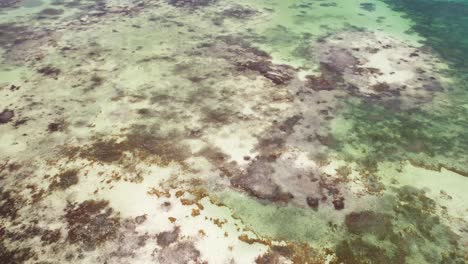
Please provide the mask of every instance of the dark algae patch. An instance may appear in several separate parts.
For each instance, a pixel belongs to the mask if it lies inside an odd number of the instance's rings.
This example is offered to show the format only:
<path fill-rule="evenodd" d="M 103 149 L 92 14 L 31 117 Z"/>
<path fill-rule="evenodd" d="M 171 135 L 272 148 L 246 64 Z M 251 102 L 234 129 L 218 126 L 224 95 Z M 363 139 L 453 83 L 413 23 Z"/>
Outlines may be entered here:
<path fill-rule="evenodd" d="M 464 258 L 461 252 L 461 246 L 458 242 L 459 237 L 451 231 L 449 227 L 442 223 L 437 216 L 433 213 L 436 206 L 434 201 L 426 196 L 424 191 L 409 186 L 405 186 L 395 190 L 395 195 L 388 195 L 383 198 L 391 206 L 391 210 L 385 213 L 369 211 L 350 212 L 345 219 L 345 226 L 350 235 L 336 246 L 337 263 L 409 263 L 418 258 L 425 263 L 464 263 Z"/>
<path fill-rule="evenodd" d="M 359 101 L 350 103 L 349 108 L 342 114 L 346 121 L 350 123 L 351 129 L 337 137 L 338 141 L 337 149 L 347 157 L 357 161 L 368 167 L 375 167 L 380 161 L 392 161 L 411 160 L 428 168 L 440 168 L 440 166 L 460 172 L 466 171 L 466 161 L 468 157 L 468 131 L 466 127 L 468 120 L 468 111 L 459 105 L 447 105 L 441 109 L 416 109 L 404 111 L 400 110 L 392 110 L 377 104 Z M 348 147 L 359 150 L 360 154 L 356 155 L 345 151 Z M 453 99 L 461 104 L 460 99 Z"/>
<path fill-rule="evenodd" d="M 362 211 L 360 212 L 353 212 L 347 215 L 345 219 L 345 223 L 347 228 L 350 233 L 359 235 L 360 234 L 369 233 L 373 234 L 380 239 L 384 239 L 388 235 L 387 231 L 392 228 L 391 217 L 388 215 L 371 211 Z"/>
<path fill-rule="evenodd" d="M 21 198 L 21 197 L 17 195 L 12 191 L 8 191 L 1 189 L 0 190 L 0 218 L 9 219 L 15 220 L 18 216 L 18 212 L 22 206 L 24 202 Z"/>
<path fill-rule="evenodd" d="M 79 157 L 93 161 L 104 163 L 111 163 L 121 161 L 126 158 L 129 153 L 143 159 L 158 159 L 158 162 L 163 165 L 167 165 L 171 162 L 183 162 L 191 154 L 188 147 L 178 142 L 176 138 L 171 138 L 168 136 L 162 136 L 144 131 L 136 131 L 136 130 L 124 135 L 122 139 L 108 139 L 100 138 L 95 140 L 92 144 L 78 148 L 79 147 L 72 147 L 69 152 L 71 158 L 79 156 Z"/>

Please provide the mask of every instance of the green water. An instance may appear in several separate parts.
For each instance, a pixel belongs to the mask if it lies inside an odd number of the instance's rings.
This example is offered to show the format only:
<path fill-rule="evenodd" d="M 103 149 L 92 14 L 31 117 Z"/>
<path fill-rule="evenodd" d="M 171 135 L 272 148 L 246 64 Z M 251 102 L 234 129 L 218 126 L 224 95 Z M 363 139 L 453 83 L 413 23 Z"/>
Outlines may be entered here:
<path fill-rule="evenodd" d="M 0 263 L 411 263 L 468 263 L 468 71 L 468 1 L 430 0 L 134 0 L 0 0 Z"/>

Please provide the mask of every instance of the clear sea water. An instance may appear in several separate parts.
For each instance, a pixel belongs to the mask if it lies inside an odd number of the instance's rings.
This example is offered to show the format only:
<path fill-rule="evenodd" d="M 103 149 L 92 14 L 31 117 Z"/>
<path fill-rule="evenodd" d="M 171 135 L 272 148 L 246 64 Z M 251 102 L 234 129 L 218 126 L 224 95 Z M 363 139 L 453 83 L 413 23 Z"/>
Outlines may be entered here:
<path fill-rule="evenodd" d="M 0 0 L 0 263 L 351 263 L 461 263 L 468 261 L 468 0 L 29 0 Z"/>

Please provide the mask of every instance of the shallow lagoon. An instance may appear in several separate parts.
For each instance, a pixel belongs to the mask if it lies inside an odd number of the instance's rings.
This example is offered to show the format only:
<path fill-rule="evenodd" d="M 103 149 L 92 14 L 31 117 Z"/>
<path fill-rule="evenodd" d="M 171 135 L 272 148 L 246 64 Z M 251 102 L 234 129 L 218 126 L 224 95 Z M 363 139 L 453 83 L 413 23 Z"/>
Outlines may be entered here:
<path fill-rule="evenodd" d="M 464 263 L 468 261 L 468 63 L 468 1 L 404 0 L 301 0 L 237 0 L 99 0 L 0 0 L 0 263 Z"/>

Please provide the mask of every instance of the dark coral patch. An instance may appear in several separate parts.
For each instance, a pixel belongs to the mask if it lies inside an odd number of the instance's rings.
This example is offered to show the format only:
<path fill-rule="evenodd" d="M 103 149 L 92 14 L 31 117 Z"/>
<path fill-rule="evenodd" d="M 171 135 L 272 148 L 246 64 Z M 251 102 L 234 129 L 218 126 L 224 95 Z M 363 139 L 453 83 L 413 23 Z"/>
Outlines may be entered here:
<path fill-rule="evenodd" d="M 460 248 L 459 237 L 454 233 L 433 214 L 436 206 L 434 201 L 426 196 L 424 191 L 408 186 L 395 189 L 396 196 L 387 197 L 387 203 L 393 206 L 393 212 L 383 213 L 368 211 L 354 212 L 347 215 L 345 221 L 346 229 L 353 235 L 338 244 L 336 248 L 336 253 L 339 263 L 407 263 L 407 258 L 419 255 L 427 262 L 436 263 L 463 263 L 463 257 Z M 363 235 L 373 237 L 376 239 L 362 239 Z"/>
<path fill-rule="evenodd" d="M 69 205 L 66 209 L 65 218 L 68 224 L 68 235 L 67 239 L 70 243 L 83 245 L 85 250 L 94 250 L 94 249 L 107 241 L 115 239 L 117 236 L 120 225 L 120 218 L 114 214 L 112 208 L 108 207 L 108 201 L 103 201 L 87 200 L 79 204 Z"/>
<path fill-rule="evenodd" d="M 57 230 L 46 230 L 41 237 L 41 241 L 43 241 L 43 243 L 48 244 L 55 243 L 60 240 L 61 236 L 61 232 L 60 229 L 55 229 Z"/>
<path fill-rule="evenodd" d="M 9 218 L 15 220 L 18 216 L 18 212 L 23 205 L 24 202 L 23 199 L 11 191 L 5 191 L 2 189 L 0 189 L 0 218 L 5 218 L 5 219 Z"/>
<path fill-rule="evenodd" d="M 15 264 L 19 264 L 24 263 L 28 260 L 34 257 L 35 255 L 31 248 L 16 248 L 11 250 L 7 248 L 2 244 L 4 243 L 0 243 L 0 262 L 2 263 Z"/>

